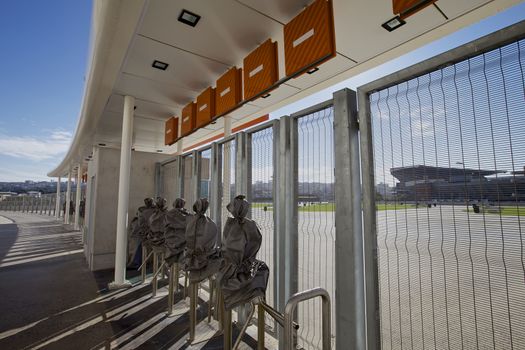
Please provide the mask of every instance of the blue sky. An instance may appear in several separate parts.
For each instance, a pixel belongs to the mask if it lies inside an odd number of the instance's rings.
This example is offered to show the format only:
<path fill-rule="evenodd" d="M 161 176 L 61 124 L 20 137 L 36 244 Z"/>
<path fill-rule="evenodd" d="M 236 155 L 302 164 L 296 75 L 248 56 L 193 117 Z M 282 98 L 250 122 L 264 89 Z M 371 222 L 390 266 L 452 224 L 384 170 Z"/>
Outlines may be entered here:
<path fill-rule="evenodd" d="M 59 162 L 67 149 L 76 125 L 83 90 L 89 40 L 91 9 L 91 0 L 51 0 L 41 1 L 17 0 L 15 1 L 1 1 L 0 6 L 0 78 L 0 104 L 2 108 L 0 112 L 0 181 L 14 181 L 47 179 L 46 173 Z"/>
<path fill-rule="evenodd" d="M 68 147 L 76 126 L 83 91 L 88 51 L 91 10 L 91 0 L 52 0 L 40 1 L 18 0 L 0 2 L 0 44 L 2 49 L 0 56 L 0 102 L 2 106 L 0 113 L 0 181 L 45 180 L 47 172 L 60 162 Z M 291 113 L 330 98 L 333 91 L 346 87 L 353 88 L 457 46 L 521 20 L 525 19 L 525 2 L 515 7 L 428 45 L 381 66 L 278 110 L 271 114 L 272 118 Z"/>

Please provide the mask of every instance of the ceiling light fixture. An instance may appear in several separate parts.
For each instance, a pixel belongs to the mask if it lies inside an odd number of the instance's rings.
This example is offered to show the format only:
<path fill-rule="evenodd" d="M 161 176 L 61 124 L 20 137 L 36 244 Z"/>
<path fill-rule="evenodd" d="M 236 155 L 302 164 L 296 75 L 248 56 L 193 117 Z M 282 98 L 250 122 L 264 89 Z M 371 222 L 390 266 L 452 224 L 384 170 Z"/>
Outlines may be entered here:
<path fill-rule="evenodd" d="M 198 15 L 187 10 L 183 9 L 180 14 L 177 20 L 194 28 L 199 21 L 201 17 L 201 16 Z"/>
<path fill-rule="evenodd" d="M 98 146 L 99 146 L 103 147 L 107 145 L 104 143 L 99 143 Z"/>
<path fill-rule="evenodd" d="M 162 153 L 164 151 L 160 150 L 157 150 L 158 153 Z"/>
<path fill-rule="evenodd" d="M 314 68 L 307 71 L 308 74 L 313 74 L 318 71 L 319 71 L 319 68 L 317 67 Z"/>
<path fill-rule="evenodd" d="M 397 16 L 393 18 L 382 24 L 382 27 L 388 31 L 391 32 L 406 24 L 406 22 L 399 16 Z"/>
<path fill-rule="evenodd" d="M 154 60 L 153 64 L 152 62 L 152 67 L 156 68 L 163 71 L 167 69 L 169 65 L 168 63 L 163 62 L 156 60 Z"/>
<path fill-rule="evenodd" d="M 272 95 L 269 93 L 262 95 L 261 98 L 267 98 Z"/>

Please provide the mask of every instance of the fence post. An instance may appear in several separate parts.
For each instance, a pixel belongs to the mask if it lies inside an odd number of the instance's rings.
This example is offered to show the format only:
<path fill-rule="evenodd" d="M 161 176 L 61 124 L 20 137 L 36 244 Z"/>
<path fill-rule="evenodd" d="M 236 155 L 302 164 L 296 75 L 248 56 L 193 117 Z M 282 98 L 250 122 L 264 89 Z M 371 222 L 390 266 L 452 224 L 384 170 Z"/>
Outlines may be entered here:
<path fill-rule="evenodd" d="M 248 187 L 248 168 L 247 145 L 247 136 L 245 132 L 240 132 L 235 135 L 235 141 L 236 145 L 235 150 L 235 196 L 240 195 L 247 195 Z M 239 324 L 245 324 L 247 320 L 249 313 L 249 309 L 245 303 L 244 305 L 237 307 L 238 316 L 238 320 Z"/>
<path fill-rule="evenodd" d="M 200 184 L 201 168 L 200 155 L 198 151 L 194 150 L 192 153 L 192 160 L 193 164 L 192 165 L 191 184 L 190 189 L 193 203 L 200 197 Z"/>
<path fill-rule="evenodd" d="M 221 197 L 221 172 L 222 166 L 221 161 L 221 148 L 219 144 L 213 143 L 211 146 L 211 155 L 210 160 L 211 164 L 211 168 L 210 193 L 210 215 L 212 220 L 216 223 L 218 227 L 221 227 L 221 210 L 220 205 Z M 222 234 L 219 234 L 218 243 L 221 243 Z"/>
<path fill-rule="evenodd" d="M 361 212 L 361 192 L 359 136 L 359 127 L 357 119 L 357 104 L 355 91 L 344 89 L 334 93 L 334 123 L 335 181 L 335 216 L 336 238 L 335 244 L 336 298 L 336 349 L 366 349 L 366 328 L 364 270 L 363 239 Z"/>
<path fill-rule="evenodd" d="M 369 350 L 381 349 L 381 341 L 379 305 L 378 262 L 378 254 L 376 232 L 376 215 L 374 169 L 373 150 L 372 127 L 371 122 L 370 101 L 367 93 L 358 89 L 358 105 L 360 106 L 358 114 L 360 129 L 361 161 L 363 199 L 363 221 L 365 276 L 366 306 L 367 324 L 367 344 Z"/>
<path fill-rule="evenodd" d="M 274 251 L 276 264 L 279 268 L 275 278 L 276 290 L 276 308 L 283 313 L 287 300 L 298 290 L 298 212 L 297 203 L 298 181 L 298 160 L 297 156 L 298 142 L 297 119 L 284 115 L 280 120 L 279 144 L 278 157 L 276 161 L 278 168 L 277 180 L 278 192 L 275 205 L 275 217 L 278 228 Z M 279 348 L 284 347 L 282 331 L 279 335 Z"/>
<path fill-rule="evenodd" d="M 155 165 L 155 198 L 160 196 L 164 196 L 164 190 L 163 186 L 164 180 L 164 168 L 160 162 L 157 162 Z M 167 204 L 170 205 L 170 203 Z"/>

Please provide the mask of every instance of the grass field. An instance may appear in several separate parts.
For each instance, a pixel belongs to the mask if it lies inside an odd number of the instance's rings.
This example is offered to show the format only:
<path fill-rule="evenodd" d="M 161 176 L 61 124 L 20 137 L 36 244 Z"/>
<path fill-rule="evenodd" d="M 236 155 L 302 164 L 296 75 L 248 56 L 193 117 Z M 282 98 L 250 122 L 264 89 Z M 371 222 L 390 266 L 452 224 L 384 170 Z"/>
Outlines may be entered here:
<path fill-rule="evenodd" d="M 499 208 L 498 207 L 494 207 L 488 210 L 486 209 L 480 213 L 478 214 L 481 215 L 484 213 L 490 215 L 497 215 L 501 214 L 503 216 L 525 216 L 525 207 L 507 206 L 502 206 L 501 208 L 501 212 L 499 212 Z M 472 207 L 469 207 L 468 210 L 463 210 L 470 213 L 474 213 Z"/>
<path fill-rule="evenodd" d="M 333 212 L 335 209 L 335 203 L 317 203 L 304 206 L 299 206 L 297 211 L 304 212 Z M 389 204 L 381 203 L 376 205 L 377 211 L 390 210 L 394 210 L 411 209 L 416 207 L 412 204 L 403 204 L 405 205 L 397 204 Z M 263 208 L 266 206 L 269 211 L 273 210 L 272 204 L 268 203 L 252 203 L 252 208 Z"/>

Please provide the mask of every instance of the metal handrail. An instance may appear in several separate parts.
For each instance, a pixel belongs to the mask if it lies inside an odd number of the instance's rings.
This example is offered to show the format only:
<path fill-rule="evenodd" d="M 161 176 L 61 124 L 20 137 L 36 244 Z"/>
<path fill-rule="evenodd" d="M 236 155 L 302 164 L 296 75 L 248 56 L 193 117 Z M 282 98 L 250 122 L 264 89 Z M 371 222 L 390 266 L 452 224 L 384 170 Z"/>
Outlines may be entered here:
<path fill-rule="evenodd" d="M 322 301 L 322 350 L 329 350 L 331 347 L 331 314 L 330 297 L 327 291 L 322 288 L 315 288 L 294 294 L 288 301 L 285 307 L 284 320 L 284 350 L 294 350 L 294 341 L 293 336 L 294 332 L 293 321 L 294 313 L 296 308 L 299 303 L 317 297 L 321 297 Z"/>

